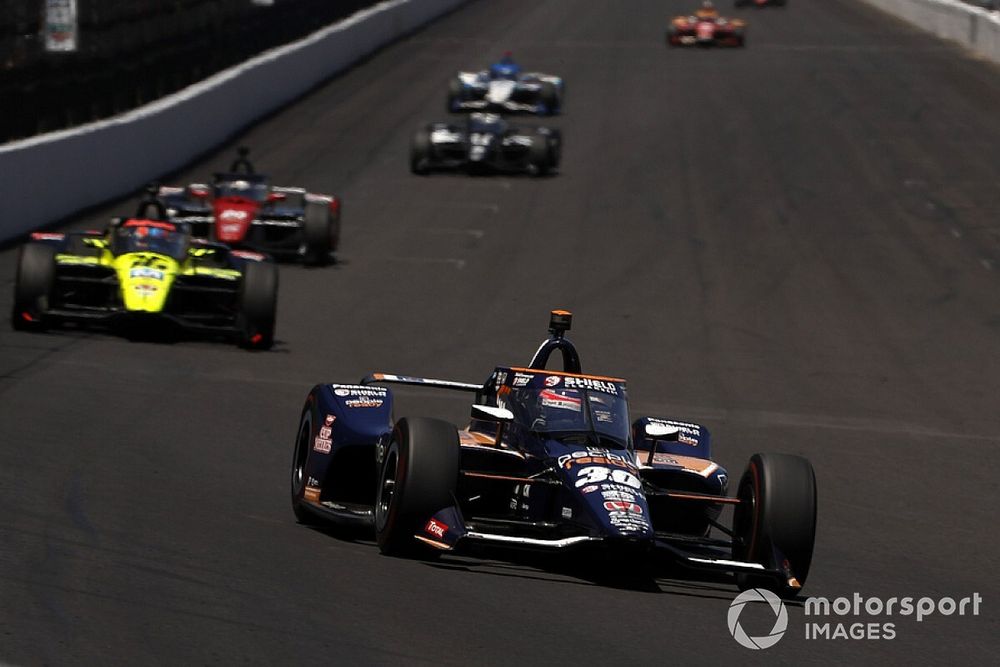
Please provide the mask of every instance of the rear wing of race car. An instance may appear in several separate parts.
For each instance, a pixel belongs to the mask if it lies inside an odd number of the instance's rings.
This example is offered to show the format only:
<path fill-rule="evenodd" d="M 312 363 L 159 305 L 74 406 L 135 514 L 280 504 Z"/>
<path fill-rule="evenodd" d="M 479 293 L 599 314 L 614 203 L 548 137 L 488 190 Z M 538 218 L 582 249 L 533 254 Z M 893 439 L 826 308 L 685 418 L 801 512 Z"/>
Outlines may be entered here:
<path fill-rule="evenodd" d="M 389 383 L 446 389 L 474 393 L 478 393 L 483 389 L 482 385 L 455 381 L 416 377 L 377 372 L 363 377 L 359 384 L 366 385 L 377 383 Z"/>

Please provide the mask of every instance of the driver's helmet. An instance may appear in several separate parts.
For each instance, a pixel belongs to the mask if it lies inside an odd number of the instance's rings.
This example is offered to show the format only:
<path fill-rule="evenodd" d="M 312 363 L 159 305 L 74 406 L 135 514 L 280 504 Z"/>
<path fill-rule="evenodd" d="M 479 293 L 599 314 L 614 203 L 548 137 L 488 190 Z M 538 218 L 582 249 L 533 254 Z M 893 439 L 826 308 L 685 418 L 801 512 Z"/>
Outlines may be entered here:
<path fill-rule="evenodd" d="M 696 16 L 700 19 L 713 19 L 719 17 L 719 13 L 711 0 L 705 0 L 696 12 Z"/>
<path fill-rule="evenodd" d="M 553 388 L 547 388 L 540 391 L 537 397 L 536 418 L 533 427 L 537 429 L 554 430 L 574 430 L 579 429 L 581 424 L 585 423 L 585 418 L 583 414 L 583 397 L 581 392 L 575 389 Z"/>
<path fill-rule="evenodd" d="M 228 185 L 232 190 L 239 191 L 246 191 L 251 189 L 251 185 L 249 181 L 245 180 L 234 180 Z"/>
<path fill-rule="evenodd" d="M 148 250 L 156 248 L 166 240 L 167 236 L 167 232 L 163 229 L 157 227 L 147 226 L 137 226 L 132 229 L 132 234 L 134 241 L 133 245 L 136 250 Z"/>
<path fill-rule="evenodd" d="M 516 80 L 521 72 L 521 68 L 513 59 L 512 53 L 508 51 L 504 53 L 503 57 L 497 62 L 490 66 L 489 73 L 491 79 Z"/>

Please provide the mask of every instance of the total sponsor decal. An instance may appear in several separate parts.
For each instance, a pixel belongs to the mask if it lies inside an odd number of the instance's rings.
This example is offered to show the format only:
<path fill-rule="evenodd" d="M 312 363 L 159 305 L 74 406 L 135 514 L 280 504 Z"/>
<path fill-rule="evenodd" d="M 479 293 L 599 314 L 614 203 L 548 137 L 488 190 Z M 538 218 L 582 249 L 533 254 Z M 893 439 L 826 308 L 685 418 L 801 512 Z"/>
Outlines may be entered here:
<path fill-rule="evenodd" d="M 558 462 L 559 466 L 565 469 L 569 469 L 575 465 L 593 465 L 616 466 L 634 470 L 636 467 L 630 459 L 624 456 L 606 450 L 596 449 L 590 449 L 586 450 L 579 450 L 559 457 Z"/>
<path fill-rule="evenodd" d="M 606 393 L 617 395 L 619 390 L 614 383 L 606 381 L 588 378 L 566 377 L 564 381 L 564 386 L 568 388 L 597 390 Z"/>
<path fill-rule="evenodd" d="M 558 376 L 547 376 L 544 381 L 544 385 L 547 387 L 553 387 L 557 386 L 561 382 L 562 378 Z"/>
<path fill-rule="evenodd" d="M 441 522 L 433 518 L 428 521 L 425 527 L 425 532 L 438 538 L 443 539 L 449 527 L 448 525 Z"/>
<path fill-rule="evenodd" d="M 336 415 L 327 414 L 324 421 L 324 425 L 327 426 L 332 426 L 332 425 L 336 419 Z"/>
<path fill-rule="evenodd" d="M 151 294 L 159 291 L 159 286 L 155 285 L 145 284 L 136 284 L 131 287 L 134 291 L 145 294 Z"/>
<path fill-rule="evenodd" d="M 582 494 L 589 494 L 599 490 L 599 485 L 589 485 L 582 488 L 581 491 Z"/>
<path fill-rule="evenodd" d="M 326 454 L 330 453 L 332 446 L 332 440 L 328 437 L 323 437 L 322 434 L 323 430 L 330 431 L 329 427 L 324 427 L 321 432 L 314 440 L 313 450 L 320 453 Z"/>

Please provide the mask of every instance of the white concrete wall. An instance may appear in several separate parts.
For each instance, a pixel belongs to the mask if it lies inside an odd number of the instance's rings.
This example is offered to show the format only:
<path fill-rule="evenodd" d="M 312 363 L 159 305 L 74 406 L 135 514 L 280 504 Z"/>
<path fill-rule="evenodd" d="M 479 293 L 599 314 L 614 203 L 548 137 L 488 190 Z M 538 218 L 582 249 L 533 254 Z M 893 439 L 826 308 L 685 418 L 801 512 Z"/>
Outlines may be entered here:
<path fill-rule="evenodd" d="M 7 240 L 58 220 L 87 207 L 136 190 L 145 183 L 179 167 L 231 136 L 233 132 L 283 105 L 382 46 L 468 0 L 388 0 L 292 44 L 268 51 L 246 62 L 153 103 L 109 119 L 0 146 L 0 240 Z"/>
<path fill-rule="evenodd" d="M 863 0 L 867 3 L 905 20 L 939 37 L 956 41 L 975 50 L 984 56 L 996 62 L 1000 62 L 1000 12 L 993 12 L 956 0 Z"/>

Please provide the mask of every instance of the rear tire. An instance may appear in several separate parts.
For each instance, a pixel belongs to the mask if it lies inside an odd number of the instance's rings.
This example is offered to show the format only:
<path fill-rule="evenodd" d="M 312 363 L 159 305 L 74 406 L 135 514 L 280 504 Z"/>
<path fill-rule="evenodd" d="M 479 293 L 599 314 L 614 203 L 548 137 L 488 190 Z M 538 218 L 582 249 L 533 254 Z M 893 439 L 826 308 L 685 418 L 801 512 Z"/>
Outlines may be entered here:
<path fill-rule="evenodd" d="M 19 330 L 43 330 L 46 326 L 46 312 L 49 307 L 49 301 L 55 282 L 55 259 L 56 251 L 54 247 L 38 243 L 30 243 L 23 246 L 19 252 L 15 283 L 15 293 L 11 316 L 12 328 Z"/>
<path fill-rule="evenodd" d="M 415 174 L 422 175 L 427 174 L 430 169 L 430 161 L 431 145 L 430 132 L 425 129 L 418 131 L 413 137 L 411 145 L 410 158 L 410 164 L 411 172 Z"/>
<path fill-rule="evenodd" d="M 376 538 L 381 552 L 388 555 L 410 556 L 436 552 L 414 538 L 415 534 L 423 532 L 425 525 L 435 513 L 454 504 L 459 472 L 460 447 L 456 428 L 447 422 L 426 418 L 405 418 L 398 421 L 380 464 L 375 511 Z"/>
<path fill-rule="evenodd" d="M 244 268 L 243 282 L 240 294 L 240 312 L 239 316 L 240 342 L 243 347 L 250 349 L 266 350 L 272 347 L 274 340 L 278 283 L 278 275 L 277 266 L 270 262 L 247 262 Z"/>
<path fill-rule="evenodd" d="M 305 206 L 303 224 L 303 233 L 305 248 L 303 260 L 306 265 L 319 266 L 328 262 L 333 243 L 334 234 L 339 231 L 334 228 L 335 221 L 328 205 L 321 202 L 307 202 Z"/>
<path fill-rule="evenodd" d="M 794 597 L 806 583 L 812 559 L 815 538 L 817 502 L 815 474 L 809 461 L 801 457 L 783 454 L 754 454 L 739 484 L 738 495 L 741 502 L 736 507 L 733 526 L 733 554 L 735 559 L 759 563 L 770 569 L 788 569 L 799 583 L 799 587 L 790 586 L 788 582 L 742 574 L 737 576 L 737 583 L 741 590 L 757 587 L 765 588 L 785 597 Z"/>
<path fill-rule="evenodd" d="M 532 143 L 529 149 L 529 163 L 533 169 L 534 176 L 542 176 L 549 174 L 551 170 L 557 166 L 559 161 L 559 140 L 557 136 L 537 132 L 532 139 Z"/>

